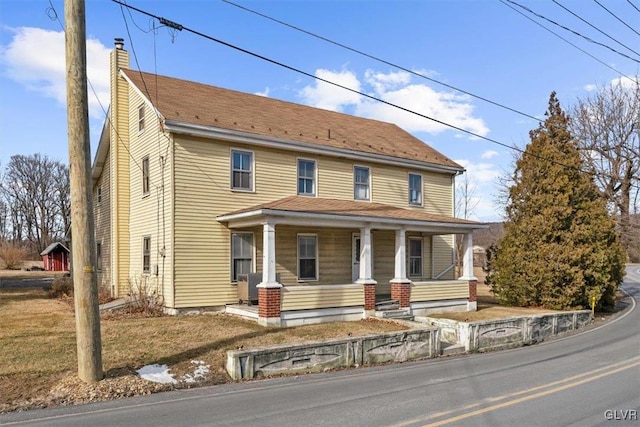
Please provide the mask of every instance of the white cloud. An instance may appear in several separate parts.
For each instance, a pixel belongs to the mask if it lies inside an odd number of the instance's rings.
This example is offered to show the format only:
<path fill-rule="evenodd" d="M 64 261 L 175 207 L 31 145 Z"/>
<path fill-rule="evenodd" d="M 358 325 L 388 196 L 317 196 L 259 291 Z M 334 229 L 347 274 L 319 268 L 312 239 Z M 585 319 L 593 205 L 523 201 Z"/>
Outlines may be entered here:
<path fill-rule="evenodd" d="M 14 35 L 10 43 L 1 47 L 1 58 L 3 66 L 3 71 L 8 77 L 29 89 L 41 93 L 45 96 L 56 100 L 66 106 L 65 36 L 63 31 L 54 31 L 31 27 L 12 28 Z M 108 109 L 109 99 L 109 49 L 96 39 L 87 38 L 87 69 L 88 77 L 104 109 Z M 88 87 L 89 108 L 91 117 L 104 117 L 104 113 L 90 87 Z"/>
<path fill-rule="evenodd" d="M 485 136 L 490 131 L 483 120 L 473 115 L 474 106 L 470 102 L 470 97 L 444 91 L 438 92 L 425 84 L 411 84 L 411 74 L 403 71 L 384 73 L 371 70 L 366 70 L 362 83 L 353 71 L 334 72 L 320 68 L 315 75 L 359 91 L 365 85 L 364 90 L 383 100 L 449 124 Z M 313 85 L 307 86 L 299 93 L 304 103 L 318 107 L 339 111 L 343 111 L 347 106 L 352 106 L 356 115 L 394 123 L 410 132 L 424 132 L 435 134 L 448 130 L 450 127 L 394 107 L 344 90 L 323 82 L 317 82 Z"/>
<path fill-rule="evenodd" d="M 597 89 L 597 85 L 593 84 L 588 84 L 584 86 L 584 88 L 587 92 L 591 92 L 596 90 Z"/>
<path fill-rule="evenodd" d="M 620 77 L 615 79 L 614 79 L 610 82 L 612 86 L 616 86 L 620 85 L 624 88 L 629 89 L 633 88 L 640 83 L 638 81 L 631 78 L 625 77 Z"/>
<path fill-rule="evenodd" d="M 346 106 L 361 103 L 361 96 L 355 93 L 322 81 L 316 80 L 314 85 L 306 86 L 301 90 L 300 95 L 305 103 L 320 108 L 336 111 L 342 111 Z M 329 70 L 321 69 L 317 69 L 315 75 L 320 78 L 339 84 L 343 86 L 357 91 L 361 91 L 361 84 L 354 73 L 349 71 L 334 72 Z"/>
<path fill-rule="evenodd" d="M 492 150 L 487 150 L 481 154 L 481 159 L 490 159 L 499 155 L 500 154 L 496 151 Z"/>
<path fill-rule="evenodd" d="M 482 221 L 500 221 L 503 213 L 501 209 L 495 203 L 496 196 L 490 192 L 495 188 L 496 179 L 502 174 L 495 165 L 490 163 L 474 163 L 468 159 L 454 160 L 464 167 L 468 176 L 469 192 L 469 206 L 473 207 L 470 219 Z M 456 194 L 460 197 L 461 187 L 464 183 L 465 177 L 462 175 L 456 178 Z"/>
<path fill-rule="evenodd" d="M 268 97 L 270 93 L 270 88 L 267 86 L 264 91 L 260 92 L 256 92 L 253 94 L 265 97 Z"/>

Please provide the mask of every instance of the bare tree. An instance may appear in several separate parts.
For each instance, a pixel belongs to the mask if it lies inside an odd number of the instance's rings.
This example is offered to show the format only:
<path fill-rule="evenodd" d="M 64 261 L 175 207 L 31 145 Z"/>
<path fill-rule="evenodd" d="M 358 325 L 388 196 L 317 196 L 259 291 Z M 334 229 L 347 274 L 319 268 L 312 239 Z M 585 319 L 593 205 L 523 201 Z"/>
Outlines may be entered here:
<path fill-rule="evenodd" d="M 479 202 L 478 198 L 476 196 L 477 185 L 473 182 L 471 182 L 468 173 L 466 171 L 461 179 L 456 182 L 455 216 L 458 218 L 462 218 L 467 219 L 474 214 Z M 459 277 L 462 273 L 462 262 L 463 240 L 462 235 L 456 235 L 456 243 L 455 247 L 456 255 L 456 270 Z"/>
<path fill-rule="evenodd" d="M 620 80 L 600 88 L 591 96 L 579 100 L 572 111 L 571 130 L 579 143 L 583 160 L 594 176 L 596 182 L 608 204 L 611 213 L 617 217 L 621 241 L 630 259 L 637 261 L 640 256 L 639 247 L 633 243 L 638 239 L 638 230 L 632 227 L 630 213 L 636 209 L 640 184 L 640 85 L 637 78 L 634 82 Z"/>

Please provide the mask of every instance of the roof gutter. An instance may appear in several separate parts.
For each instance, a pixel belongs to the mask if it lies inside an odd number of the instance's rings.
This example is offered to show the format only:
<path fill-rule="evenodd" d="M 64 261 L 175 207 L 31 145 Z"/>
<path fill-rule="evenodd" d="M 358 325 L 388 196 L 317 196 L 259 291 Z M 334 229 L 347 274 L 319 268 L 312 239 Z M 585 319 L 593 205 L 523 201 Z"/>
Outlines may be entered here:
<path fill-rule="evenodd" d="M 441 165 L 408 159 L 404 159 L 377 154 L 326 146 L 315 146 L 311 144 L 232 130 L 193 124 L 164 119 L 164 130 L 174 133 L 200 137 L 214 138 L 219 140 L 295 151 L 323 155 L 327 155 L 346 158 L 360 161 L 367 160 L 372 162 L 405 167 L 409 167 L 422 170 L 459 175 L 464 172 L 463 168 Z"/>

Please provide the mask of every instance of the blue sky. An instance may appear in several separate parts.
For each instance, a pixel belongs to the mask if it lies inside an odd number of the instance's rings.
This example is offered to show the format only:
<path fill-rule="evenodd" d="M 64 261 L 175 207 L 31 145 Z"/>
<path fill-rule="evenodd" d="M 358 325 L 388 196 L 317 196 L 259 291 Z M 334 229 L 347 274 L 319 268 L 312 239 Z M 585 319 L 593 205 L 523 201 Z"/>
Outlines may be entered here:
<path fill-rule="evenodd" d="M 568 107 L 579 97 L 587 96 L 595 86 L 608 84 L 621 75 L 523 17 L 497 0 L 373 1 L 360 0 L 306 1 L 236 1 L 241 5 L 441 81 L 539 118 L 543 116 L 550 92 L 555 89 L 563 106 Z M 391 108 L 185 32 L 172 32 L 165 28 L 149 31 L 154 23 L 146 16 L 124 10 L 117 4 L 106 0 L 86 1 L 89 77 L 99 97 L 89 91 L 92 147 L 94 152 L 108 102 L 108 55 L 115 37 L 125 38 L 125 48 L 131 52 L 132 68 L 138 68 L 133 53 L 142 70 L 397 123 L 430 145 L 468 168 L 470 181 L 476 188 L 477 206 L 473 218 L 484 221 L 500 220 L 502 212 L 496 202 L 496 177 L 508 170 L 513 158 L 512 150 Z M 127 0 L 129 4 L 219 39 L 308 72 L 367 93 L 509 145 L 524 146 L 538 122 L 301 33 L 245 11 L 221 1 L 169 1 Z M 0 4 L 0 164 L 6 165 L 11 155 L 40 153 L 67 162 L 67 146 L 64 74 L 64 37 L 59 23 L 50 18 L 49 0 L 3 0 Z M 640 37 L 591 0 L 559 0 L 560 3 L 633 50 L 640 51 Z M 548 0 L 522 0 L 518 2 L 555 21 L 638 59 L 635 55 Z M 534 17 L 533 18 L 628 77 L 637 75 L 640 64 Z M 640 13 L 625 0 L 598 0 L 633 28 L 640 29 Z M 50 0 L 60 19 L 64 20 L 63 0 Z M 640 0 L 631 0 L 639 9 Z"/>

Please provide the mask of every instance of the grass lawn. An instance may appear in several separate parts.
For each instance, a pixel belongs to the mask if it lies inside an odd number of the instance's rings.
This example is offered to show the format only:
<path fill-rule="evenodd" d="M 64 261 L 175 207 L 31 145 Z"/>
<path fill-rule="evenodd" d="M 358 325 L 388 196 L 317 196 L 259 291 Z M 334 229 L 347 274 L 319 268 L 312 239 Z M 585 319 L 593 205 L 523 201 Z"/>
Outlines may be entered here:
<path fill-rule="evenodd" d="M 151 318 L 132 317 L 103 318 L 101 324 L 103 355 L 103 368 L 108 378 L 126 375 L 135 376 L 135 369 L 148 364 L 167 364 L 176 376 L 193 371 L 191 360 L 198 360 L 210 365 L 211 370 L 204 383 L 215 384 L 230 381 L 224 369 L 226 351 L 241 346 L 245 348 L 285 343 L 293 343 L 406 329 L 403 325 L 377 320 L 321 324 L 290 328 L 266 329 L 256 323 L 225 315 L 218 314 Z M 15 402 L 45 396 L 62 381 L 74 376 L 77 368 L 74 315 L 72 309 L 67 303 L 47 297 L 42 289 L 0 289 L 0 375 L 0 409 Z"/>

